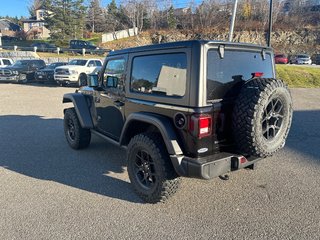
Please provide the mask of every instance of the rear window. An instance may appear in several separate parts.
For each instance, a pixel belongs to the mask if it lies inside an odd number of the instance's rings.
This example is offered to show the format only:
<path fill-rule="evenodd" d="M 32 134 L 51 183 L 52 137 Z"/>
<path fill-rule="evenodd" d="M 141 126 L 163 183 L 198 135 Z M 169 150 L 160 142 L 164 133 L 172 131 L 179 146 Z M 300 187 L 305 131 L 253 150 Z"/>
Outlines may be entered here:
<path fill-rule="evenodd" d="M 273 77 L 273 67 L 270 53 L 265 53 L 265 60 L 260 52 L 253 52 L 234 50 L 225 50 L 224 54 L 224 58 L 221 58 L 219 52 L 216 50 L 209 50 L 207 54 L 207 100 L 219 99 L 225 97 L 232 89 L 239 82 L 248 80 L 252 78 L 254 73 L 263 73 L 262 77 L 269 78 Z"/>
<path fill-rule="evenodd" d="M 309 58 L 309 56 L 307 55 L 299 55 L 296 57 L 301 58 Z"/>
<path fill-rule="evenodd" d="M 132 71 L 131 86 L 131 91 L 145 94 L 156 95 L 168 96 L 175 97 L 182 97 L 185 95 L 187 74 L 187 57 L 185 53 L 174 53 L 172 54 L 164 54 L 144 56 L 138 56 L 133 59 Z"/>

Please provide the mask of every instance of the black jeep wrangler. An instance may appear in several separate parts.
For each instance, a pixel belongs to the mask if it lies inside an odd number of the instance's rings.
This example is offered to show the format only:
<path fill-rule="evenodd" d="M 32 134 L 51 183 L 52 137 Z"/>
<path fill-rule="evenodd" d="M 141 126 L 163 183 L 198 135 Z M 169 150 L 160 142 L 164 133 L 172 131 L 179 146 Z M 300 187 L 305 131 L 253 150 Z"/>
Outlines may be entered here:
<path fill-rule="evenodd" d="M 257 161 L 273 154 L 284 146 L 290 128 L 292 116 L 292 101 L 287 86 L 280 80 L 275 79 L 275 73 L 272 49 L 255 45 L 212 41 L 186 41 L 140 47 L 110 52 L 98 77 L 91 74 L 88 85 L 73 93 L 63 95 L 63 103 L 72 102 L 75 107 L 64 110 L 64 129 L 66 138 L 70 146 L 75 149 L 81 149 L 89 146 L 92 132 L 127 150 L 127 165 L 129 177 L 134 189 L 141 198 L 150 203 L 164 201 L 176 192 L 180 181 L 180 176 L 209 179 L 246 167 L 252 168 Z"/>

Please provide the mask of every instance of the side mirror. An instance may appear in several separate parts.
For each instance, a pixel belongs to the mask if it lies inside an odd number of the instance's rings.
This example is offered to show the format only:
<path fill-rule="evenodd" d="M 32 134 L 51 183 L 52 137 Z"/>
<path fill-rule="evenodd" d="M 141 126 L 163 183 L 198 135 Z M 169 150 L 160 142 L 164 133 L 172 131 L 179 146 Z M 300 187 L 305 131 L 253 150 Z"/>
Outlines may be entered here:
<path fill-rule="evenodd" d="M 91 87 L 98 87 L 99 83 L 98 75 L 96 74 L 89 74 L 88 79 L 88 86 Z"/>
<path fill-rule="evenodd" d="M 89 64 L 88 67 L 94 67 L 94 64 Z"/>
<path fill-rule="evenodd" d="M 107 87 L 113 87 L 111 88 L 117 87 L 118 83 L 118 78 L 113 76 L 107 76 Z"/>

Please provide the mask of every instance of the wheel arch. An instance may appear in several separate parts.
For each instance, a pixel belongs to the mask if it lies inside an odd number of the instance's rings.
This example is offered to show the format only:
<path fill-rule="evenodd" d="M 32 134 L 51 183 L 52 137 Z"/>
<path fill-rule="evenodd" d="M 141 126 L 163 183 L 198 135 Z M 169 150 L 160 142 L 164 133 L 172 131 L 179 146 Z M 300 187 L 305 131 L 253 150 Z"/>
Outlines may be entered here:
<path fill-rule="evenodd" d="M 147 132 L 159 132 L 163 140 L 167 150 L 170 155 L 179 155 L 183 154 L 183 153 L 178 143 L 178 140 L 175 132 L 169 119 L 163 116 L 153 114 L 143 113 L 131 113 L 127 119 L 122 131 L 120 139 L 120 146 L 127 146 L 129 143 L 131 138 L 136 135 L 140 133 Z"/>
<path fill-rule="evenodd" d="M 93 128 L 94 126 L 90 110 L 90 105 L 92 101 L 92 97 L 90 96 L 84 96 L 83 94 L 77 93 L 68 93 L 63 95 L 63 103 L 73 103 L 74 107 L 80 123 L 83 128 Z"/>

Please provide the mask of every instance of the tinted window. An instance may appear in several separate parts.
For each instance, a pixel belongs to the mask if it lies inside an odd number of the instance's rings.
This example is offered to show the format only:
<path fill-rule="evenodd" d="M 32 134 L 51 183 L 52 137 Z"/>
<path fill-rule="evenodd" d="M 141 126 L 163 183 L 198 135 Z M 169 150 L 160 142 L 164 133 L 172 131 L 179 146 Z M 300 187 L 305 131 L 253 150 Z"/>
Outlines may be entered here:
<path fill-rule="evenodd" d="M 28 61 L 26 60 L 19 60 L 15 62 L 14 65 L 15 66 L 23 66 L 28 65 Z"/>
<path fill-rule="evenodd" d="M 11 65 L 11 62 L 9 60 L 5 59 L 3 59 L 3 64 L 6 65 Z"/>
<path fill-rule="evenodd" d="M 98 66 L 102 66 L 102 63 L 99 61 L 95 61 L 95 65 Z"/>
<path fill-rule="evenodd" d="M 185 53 L 177 53 L 173 54 L 169 54 L 155 55 L 134 57 L 132 68 L 131 89 L 133 91 L 148 94 L 157 94 L 169 96 L 184 96 L 186 88 L 187 70 L 187 57 Z"/>
<path fill-rule="evenodd" d="M 89 60 L 88 66 L 93 65 L 91 66 L 95 66 L 95 61 L 91 60 L 90 62 Z"/>
<path fill-rule="evenodd" d="M 296 57 L 301 58 L 309 58 L 309 56 L 307 55 L 299 55 Z"/>
<path fill-rule="evenodd" d="M 241 81 L 244 81 L 252 78 L 254 73 L 263 73 L 263 77 L 269 78 L 273 77 L 273 67 L 271 58 L 271 54 L 265 54 L 266 59 L 263 59 L 261 52 L 230 51 L 226 50 L 224 54 L 224 58 L 220 58 L 220 56 L 217 50 L 209 50 L 207 57 L 207 98 L 208 100 L 220 98 L 223 98 L 234 85 Z"/>
<path fill-rule="evenodd" d="M 87 62 L 87 60 L 73 59 L 75 60 L 71 60 L 69 63 L 69 65 L 79 65 L 84 66 Z"/>

